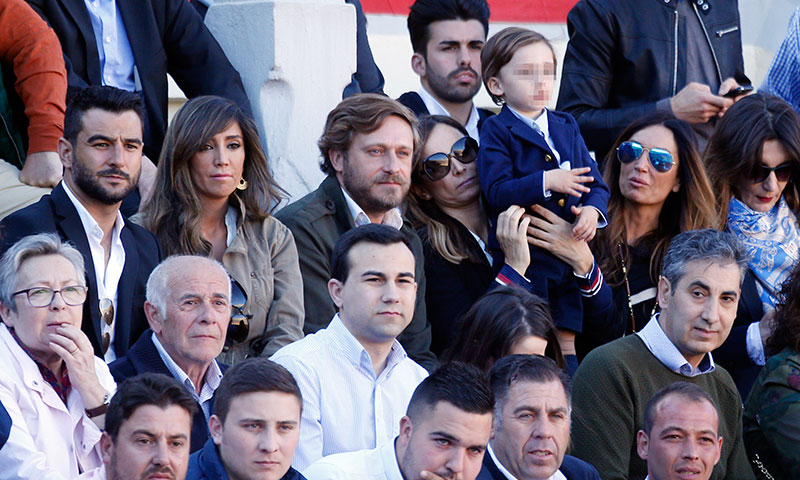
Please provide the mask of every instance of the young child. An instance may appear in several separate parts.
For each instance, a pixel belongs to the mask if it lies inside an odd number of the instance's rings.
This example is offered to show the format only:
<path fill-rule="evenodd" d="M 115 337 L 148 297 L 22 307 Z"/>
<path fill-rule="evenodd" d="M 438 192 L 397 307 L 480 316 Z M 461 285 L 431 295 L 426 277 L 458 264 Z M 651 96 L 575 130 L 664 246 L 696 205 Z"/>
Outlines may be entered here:
<path fill-rule="evenodd" d="M 604 227 L 609 192 L 582 138 L 577 124 L 570 114 L 546 110 L 552 94 L 555 78 L 556 60 L 552 45 L 540 34 L 523 28 L 511 27 L 499 32 L 487 41 L 481 54 L 483 81 L 492 99 L 503 107 L 499 114 L 486 120 L 481 129 L 479 153 L 477 163 L 479 176 L 492 219 L 511 205 L 519 205 L 529 209 L 537 203 L 573 224 L 572 232 L 575 239 L 589 241 L 594 237 L 598 223 Z M 582 309 L 581 296 L 575 276 L 569 266 L 544 250 L 531 246 L 531 262 L 526 276 L 533 282 L 535 292 L 548 301 L 559 333 L 559 341 L 565 354 L 574 354 L 574 336 L 582 329 Z M 595 268 L 592 275 L 599 275 Z"/>

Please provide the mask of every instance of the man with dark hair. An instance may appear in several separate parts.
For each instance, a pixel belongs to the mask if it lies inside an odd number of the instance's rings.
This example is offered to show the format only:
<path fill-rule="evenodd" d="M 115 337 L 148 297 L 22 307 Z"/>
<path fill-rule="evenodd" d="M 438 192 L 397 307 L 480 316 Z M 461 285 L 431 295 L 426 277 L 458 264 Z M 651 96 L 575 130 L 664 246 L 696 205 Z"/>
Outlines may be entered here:
<path fill-rule="evenodd" d="M 474 480 L 479 471 L 491 430 L 494 398 L 484 374 L 474 366 L 458 362 L 452 362 L 441 367 L 420 383 L 412 395 L 406 414 L 400 420 L 399 436 L 374 449 L 338 454 L 322 458 L 310 466 L 305 472 L 309 480 L 349 480 L 355 478 L 367 478 L 377 480 L 408 480 L 457 478 L 463 480 Z"/>
<path fill-rule="evenodd" d="M 420 77 L 421 87 L 419 91 L 405 93 L 397 99 L 419 116 L 428 115 L 443 115 L 452 117 L 464 126 L 472 138 L 479 140 L 478 132 L 483 122 L 493 112 L 476 108 L 472 100 L 481 88 L 481 52 L 488 33 L 489 6 L 486 0 L 416 0 L 411 7 L 407 22 L 413 50 L 411 61 L 412 70 Z"/>
<path fill-rule="evenodd" d="M 710 395 L 695 384 L 684 382 L 675 382 L 657 392 L 646 404 L 643 425 L 637 434 L 637 451 L 640 458 L 647 461 L 648 473 L 646 480 L 665 480 L 688 477 L 699 480 L 709 480 L 714 467 L 720 460 L 723 438 L 718 434 L 719 414 L 717 407 Z"/>
<path fill-rule="evenodd" d="M 720 419 L 719 434 L 726 439 L 722 446 L 720 462 L 715 467 L 711 478 L 745 480 L 754 478 L 742 442 L 742 402 L 736 387 L 729 374 L 713 360 L 711 352 L 726 340 L 736 316 L 741 284 L 748 259 L 745 249 L 732 234 L 709 229 L 684 232 L 674 237 L 665 255 L 657 295 L 660 310 L 641 331 L 592 350 L 585 358 L 573 378 L 574 398 L 573 454 L 597 467 L 603 479 L 645 478 L 648 466 L 637 454 L 637 431 L 644 421 L 645 403 L 660 389 L 676 381 L 690 382 L 704 389 L 726 415 Z"/>
<path fill-rule="evenodd" d="M 187 477 L 194 480 L 256 479 L 265 480 L 304 480 L 303 476 L 291 467 L 294 454 L 299 439 L 302 398 L 300 390 L 292 375 L 283 367 L 265 358 L 250 358 L 233 366 L 225 375 L 216 392 L 214 413 L 209 420 L 210 439 L 206 443 L 202 450 L 193 453 L 190 459 Z"/>
<path fill-rule="evenodd" d="M 114 480 L 132 480 L 156 477 L 177 480 L 185 479 L 189 457 L 189 439 L 191 432 L 191 419 L 196 407 L 194 400 L 183 387 L 170 377 L 158 374 L 147 374 L 130 378 L 120 384 L 108 407 L 105 420 L 105 430 L 100 440 L 101 450 L 104 466 L 82 474 L 79 479 Z"/>
<path fill-rule="evenodd" d="M 303 402 L 301 437 L 294 464 L 301 471 L 311 463 L 326 455 L 378 447 L 398 434 L 398 425 L 414 389 L 428 374 L 424 369 L 408 357 L 396 338 L 408 325 L 413 315 L 417 287 L 415 276 L 418 271 L 408 238 L 395 228 L 384 225 L 368 224 L 346 232 L 338 241 L 334 250 L 328 292 L 339 310 L 326 328 L 280 349 L 272 358 L 292 372 L 302 392 Z"/>
<path fill-rule="evenodd" d="M 192 453 L 202 448 L 208 437 L 208 421 L 211 414 L 214 395 L 228 366 L 215 361 L 223 349 L 231 313 L 231 284 L 227 272 L 218 261 L 202 256 L 174 255 L 167 258 L 154 269 L 147 281 L 145 311 L 150 328 L 145 331 L 124 357 L 119 358 L 108 367 L 116 381 L 120 382 L 127 378 L 149 372 L 170 375 L 181 383 L 192 396 L 199 407 L 194 415 L 190 449 Z"/>
<path fill-rule="evenodd" d="M 565 454 L 570 438 L 571 389 L 568 378 L 551 359 L 536 355 L 510 355 L 498 360 L 489 373 L 490 381 L 495 400 L 495 414 L 492 438 L 478 480 L 505 480 L 511 478 L 522 480 L 600 480 L 598 473 L 592 466 L 578 459 Z"/>
<path fill-rule="evenodd" d="M 715 118 L 722 115 L 735 101 L 726 94 L 750 82 L 744 74 L 738 1 L 680 0 L 580 0 L 570 11 L 567 17 L 569 40 L 564 58 L 557 109 L 574 115 L 588 149 L 594 151 L 600 164 L 616 139 L 629 123 L 635 119 L 657 111 L 672 113 L 678 118 L 692 124 L 698 134 L 702 150 L 715 125 Z"/>
<path fill-rule="evenodd" d="M 413 228 L 403 217 L 400 208 L 410 187 L 413 154 L 418 145 L 418 136 L 413 113 L 396 101 L 374 94 L 360 94 L 345 99 L 329 113 L 323 133 L 318 143 L 322 157 L 320 167 L 328 176 L 317 189 L 278 212 L 275 217 L 291 229 L 297 247 L 303 282 L 305 316 L 304 331 L 309 334 L 325 327 L 336 312 L 336 307 L 327 293 L 327 284 L 331 277 L 331 254 L 338 239 L 354 227 L 370 223 L 387 224 L 399 230 L 410 242 L 416 258 L 416 281 L 419 287 L 413 320 L 399 339 L 410 356 L 429 370 L 435 367 L 436 361 L 430 350 L 431 332 L 425 315 L 424 274 L 424 261 L 422 245 Z"/>
<path fill-rule="evenodd" d="M 143 306 L 146 282 L 150 272 L 161 259 L 161 250 L 153 234 L 124 218 L 120 211 L 122 201 L 136 186 L 141 167 L 144 106 L 138 95 L 111 87 L 89 87 L 76 95 L 69 104 L 65 118 L 64 135 L 58 142 L 58 153 L 64 168 L 64 178 L 49 195 L 43 196 L 38 202 L 7 217 L 1 223 L 3 252 L 21 238 L 35 233 L 52 232 L 76 246 L 84 256 L 88 281 L 88 296 L 85 303 L 82 328 L 92 342 L 96 355 L 109 362 L 124 354 L 147 327 Z"/>

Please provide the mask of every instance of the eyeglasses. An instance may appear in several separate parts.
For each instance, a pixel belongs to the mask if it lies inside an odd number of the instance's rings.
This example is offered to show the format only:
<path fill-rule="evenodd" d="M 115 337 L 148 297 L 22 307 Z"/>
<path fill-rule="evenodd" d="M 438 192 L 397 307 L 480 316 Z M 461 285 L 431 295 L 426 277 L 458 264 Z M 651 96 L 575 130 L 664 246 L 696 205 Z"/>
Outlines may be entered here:
<path fill-rule="evenodd" d="M 769 177 L 770 173 L 774 172 L 776 177 L 779 182 L 787 182 L 793 177 L 794 169 L 792 164 L 788 163 L 784 163 L 776 167 L 768 167 L 762 164 L 754 167 L 750 174 L 750 179 L 752 183 L 760 183 L 764 181 Z"/>
<path fill-rule="evenodd" d="M 236 280 L 231 277 L 231 314 L 226 335 L 226 345 L 230 346 L 236 343 L 240 343 L 245 341 L 249 333 L 249 320 L 253 316 L 244 313 L 244 307 L 247 302 L 247 297 L 242 288 Z"/>
<path fill-rule="evenodd" d="M 71 306 L 75 306 L 83 304 L 87 295 L 87 288 L 79 285 L 65 286 L 61 290 L 56 290 L 46 287 L 35 287 L 28 289 L 18 291 L 11 294 L 14 296 L 22 294 L 26 294 L 29 304 L 34 307 L 49 307 L 52 303 L 56 293 L 60 293 L 61 297 L 65 304 Z"/>
<path fill-rule="evenodd" d="M 670 170 L 675 163 L 672 154 L 667 150 L 660 148 L 645 148 L 640 143 L 633 141 L 624 141 L 616 148 L 618 160 L 623 164 L 627 164 L 639 159 L 644 152 L 648 152 L 649 161 L 658 172 L 664 173 Z"/>
<path fill-rule="evenodd" d="M 102 350 L 104 354 L 107 352 L 110 345 L 111 329 L 114 318 L 114 308 L 113 301 L 107 297 L 99 300 L 99 308 L 101 320 L 101 325 L 103 330 L 102 337 Z"/>
<path fill-rule="evenodd" d="M 474 162 L 477 156 L 478 148 L 478 142 L 472 138 L 467 136 L 456 141 L 453 145 L 449 154 L 441 152 L 430 155 L 423 162 L 422 168 L 425 175 L 432 181 L 437 181 L 443 178 L 449 173 L 451 166 L 451 160 L 455 159 L 462 163 L 466 164 Z"/>

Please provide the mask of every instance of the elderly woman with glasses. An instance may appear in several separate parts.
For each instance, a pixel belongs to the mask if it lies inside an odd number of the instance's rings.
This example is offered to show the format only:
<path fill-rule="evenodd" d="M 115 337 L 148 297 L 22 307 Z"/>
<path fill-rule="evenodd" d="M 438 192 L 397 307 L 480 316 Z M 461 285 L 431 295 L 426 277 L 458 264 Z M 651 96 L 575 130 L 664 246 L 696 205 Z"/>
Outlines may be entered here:
<path fill-rule="evenodd" d="M 608 209 L 609 226 L 599 232 L 590 245 L 573 239 L 570 225 L 544 209 L 533 208 L 540 217 L 532 219 L 530 231 L 532 244 L 546 249 L 572 266 L 577 271 L 584 270 L 596 260 L 604 275 L 603 289 L 611 288 L 610 297 L 600 294 L 584 300 L 584 328 L 576 343 L 580 358 L 595 347 L 642 328 L 656 311 L 656 288 L 664 254 L 672 238 L 680 232 L 712 226 L 715 218 L 713 193 L 698 153 L 695 135 L 690 125 L 667 114 L 655 113 L 636 120 L 622 132 L 606 159 L 604 178 L 610 190 Z"/>
<path fill-rule="evenodd" d="M 89 339 L 81 330 L 83 304 L 86 298 L 84 263 L 81 253 L 52 234 L 41 234 L 23 238 L 5 252 L 0 262 L 0 347 L 0 402 L 8 411 L 13 426 L 7 442 L 0 451 L 0 477 L 19 479 L 73 479 L 83 472 L 101 466 L 100 439 L 109 398 L 116 390 L 114 380 L 102 359 L 95 357 Z"/>
<path fill-rule="evenodd" d="M 421 147 L 417 155 L 408 202 L 408 216 L 414 224 L 423 243 L 425 259 L 427 317 L 432 327 L 432 351 L 438 355 L 455 339 L 461 317 L 479 297 L 495 286 L 514 283 L 530 289 L 530 283 L 524 276 L 530 260 L 525 234 L 528 222 L 521 207 L 512 207 L 503 213 L 498 220 L 497 237 L 503 251 L 489 253 L 486 246 L 490 225 L 481 197 L 481 191 L 475 162 L 478 145 L 468 134 L 462 125 L 447 116 L 426 116 L 420 121 Z"/>
<path fill-rule="evenodd" d="M 728 340 L 715 354 L 715 359 L 730 371 L 744 399 L 764 362 L 764 345 L 770 332 L 779 292 L 800 257 L 800 232 L 796 217 L 800 203 L 796 180 L 800 159 L 800 116 L 784 100 L 772 95 L 759 93 L 741 99 L 724 114 L 709 141 L 705 154 L 705 162 L 717 199 L 718 227 L 730 231 L 745 244 L 751 257 L 743 285 L 736 319 Z"/>

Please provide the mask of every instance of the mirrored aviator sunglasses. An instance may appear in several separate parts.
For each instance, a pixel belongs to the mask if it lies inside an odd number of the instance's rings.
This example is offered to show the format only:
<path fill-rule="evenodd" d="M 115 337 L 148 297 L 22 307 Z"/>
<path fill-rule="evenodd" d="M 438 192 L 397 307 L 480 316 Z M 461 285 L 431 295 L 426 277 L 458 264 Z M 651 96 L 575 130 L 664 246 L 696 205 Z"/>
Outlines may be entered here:
<path fill-rule="evenodd" d="M 617 157 L 620 162 L 624 164 L 630 163 L 640 158 L 643 153 L 647 150 L 649 160 L 652 166 L 659 172 L 664 173 L 669 171 L 675 163 L 672 154 L 667 150 L 659 148 L 645 148 L 640 143 L 632 141 L 627 141 L 621 143 L 617 149 Z"/>
<path fill-rule="evenodd" d="M 466 136 L 461 138 L 454 143 L 449 154 L 441 152 L 432 154 L 423 161 L 423 173 L 432 181 L 437 181 L 442 179 L 449 173 L 451 166 L 451 159 L 455 158 L 461 163 L 466 164 L 474 162 L 477 157 L 478 147 L 477 141 L 470 137 Z"/>
<path fill-rule="evenodd" d="M 792 163 L 784 163 L 776 167 L 768 167 L 762 164 L 755 167 L 750 174 L 750 179 L 752 183 L 760 183 L 764 181 L 769 177 L 770 173 L 774 172 L 777 180 L 780 182 L 787 182 L 794 176 L 794 169 Z"/>

